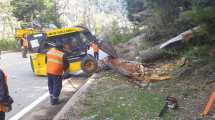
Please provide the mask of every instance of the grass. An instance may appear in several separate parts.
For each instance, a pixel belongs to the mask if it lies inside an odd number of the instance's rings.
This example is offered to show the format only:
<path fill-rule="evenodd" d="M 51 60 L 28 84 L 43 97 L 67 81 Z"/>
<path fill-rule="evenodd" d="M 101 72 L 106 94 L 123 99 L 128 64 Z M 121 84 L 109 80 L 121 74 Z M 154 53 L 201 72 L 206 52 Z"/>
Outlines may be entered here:
<path fill-rule="evenodd" d="M 18 44 L 16 40 L 0 40 L 0 50 L 18 50 L 19 48 Z"/>
<path fill-rule="evenodd" d="M 109 74 L 105 74 L 95 87 L 91 88 L 87 94 L 86 99 L 84 100 L 86 104 L 84 107 L 85 111 L 81 111 L 81 118 L 92 118 L 93 116 L 93 120 L 156 120 L 161 118 L 156 117 L 160 114 L 159 113 L 164 105 L 164 101 L 163 97 L 157 94 L 150 93 L 148 92 L 144 92 L 144 90 L 137 87 L 136 87 L 130 83 L 126 82 L 126 78 L 115 75 L 116 76 L 112 76 Z M 164 116 L 163 120 L 171 120 L 174 118 L 175 114 L 174 112 L 169 112 Z"/>
<path fill-rule="evenodd" d="M 214 64 L 215 66 L 214 58 L 215 60 L 215 51 L 214 44 L 208 45 L 207 43 L 206 45 L 192 46 L 192 45 L 187 47 L 184 51 L 183 49 L 183 52 L 179 53 L 181 58 L 182 57 L 183 57 L 189 60 L 196 61 L 200 61 L 204 62 L 208 64 Z"/>

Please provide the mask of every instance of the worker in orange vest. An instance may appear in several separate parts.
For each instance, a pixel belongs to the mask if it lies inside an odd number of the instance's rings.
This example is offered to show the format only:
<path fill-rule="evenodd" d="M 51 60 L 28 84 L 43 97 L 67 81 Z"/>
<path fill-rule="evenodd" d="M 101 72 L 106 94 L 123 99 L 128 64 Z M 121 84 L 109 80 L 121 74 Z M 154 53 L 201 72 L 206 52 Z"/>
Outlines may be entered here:
<path fill-rule="evenodd" d="M 69 64 L 65 59 L 65 56 L 63 51 L 63 47 L 59 46 L 57 46 L 55 47 L 50 49 L 47 53 L 47 69 L 48 81 L 48 85 L 50 97 L 50 101 L 51 105 L 54 105 L 59 104 L 59 97 L 62 87 L 62 82 L 64 70 L 66 70 L 68 68 Z"/>
<path fill-rule="evenodd" d="M 27 58 L 27 54 L 28 46 L 27 34 L 25 34 L 21 40 L 22 56 L 23 58 Z"/>
<path fill-rule="evenodd" d="M 99 49 L 97 44 L 96 41 L 93 41 L 92 45 L 91 43 L 91 46 L 93 50 L 94 56 L 96 60 L 99 60 Z"/>
<path fill-rule="evenodd" d="M 7 84 L 6 80 L 7 82 L 7 77 L 5 73 L 1 70 L 0 71 L 0 120 L 5 120 L 5 112 L 8 112 L 12 110 L 12 106 L 13 100 L 9 95 L 9 93 Z"/>

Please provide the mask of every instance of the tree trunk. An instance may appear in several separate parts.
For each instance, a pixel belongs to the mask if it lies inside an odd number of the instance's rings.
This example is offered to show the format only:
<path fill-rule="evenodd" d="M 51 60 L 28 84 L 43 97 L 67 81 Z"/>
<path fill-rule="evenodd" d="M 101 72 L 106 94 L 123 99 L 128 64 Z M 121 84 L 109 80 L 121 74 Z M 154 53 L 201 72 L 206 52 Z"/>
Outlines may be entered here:
<path fill-rule="evenodd" d="M 174 48 L 177 44 L 178 43 L 183 43 L 184 41 L 188 41 L 192 39 L 190 38 L 193 38 L 195 33 L 198 33 L 199 34 L 204 32 L 199 32 L 202 30 L 203 26 L 202 24 L 202 26 L 198 26 L 188 30 L 171 39 L 164 43 L 156 46 L 147 50 L 146 50 L 141 53 L 140 52 L 141 56 L 141 57 L 144 62 L 149 62 L 149 61 L 151 62 L 155 60 L 160 58 L 166 54 L 165 50 L 167 50 L 171 47 L 169 46 L 174 46 Z"/>
<path fill-rule="evenodd" d="M 129 61 L 118 57 L 115 50 L 111 44 L 107 42 L 103 42 L 99 44 L 100 49 L 101 49 L 109 55 L 109 56 L 107 59 L 99 61 L 99 66 L 100 70 L 105 69 L 107 66 L 115 71 L 120 74 L 126 76 L 130 78 L 132 78 L 132 80 L 139 81 L 146 83 L 148 83 L 154 81 L 166 80 L 170 79 L 170 75 L 164 73 L 165 71 L 166 70 L 154 69 L 156 68 L 151 68 L 140 63 L 132 61 Z M 161 72 L 162 71 L 164 72 Z"/>
<path fill-rule="evenodd" d="M 109 43 L 104 41 L 99 43 L 99 47 L 110 56 L 108 59 L 101 61 L 100 62 L 100 66 L 107 66 L 120 74 L 134 79 L 134 80 L 143 81 L 147 83 L 149 82 L 156 81 L 164 80 L 168 80 L 171 78 L 169 74 L 173 67 L 174 66 L 170 64 L 166 66 L 163 69 L 162 67 L 158 68 L 154 68 L 146 66 L 140 63 L 130 61 L 119 58 L 114 47 Z M 194 32 L 201 32 L 199 31 L 203 28 L 199 26 L 184 32 L 177 36 L 160 45 L 158 45 L 152 48 L 145 51 L 143 55 L 143 59 L 146 60 L 151 60 L 151 61 L 159 58 L 162 57 L 163 53 L 164 53 L 163 50 L 164 50 L 171 45 L 178 42 L 179 41 L 189 40 L 194 37 Z"/>

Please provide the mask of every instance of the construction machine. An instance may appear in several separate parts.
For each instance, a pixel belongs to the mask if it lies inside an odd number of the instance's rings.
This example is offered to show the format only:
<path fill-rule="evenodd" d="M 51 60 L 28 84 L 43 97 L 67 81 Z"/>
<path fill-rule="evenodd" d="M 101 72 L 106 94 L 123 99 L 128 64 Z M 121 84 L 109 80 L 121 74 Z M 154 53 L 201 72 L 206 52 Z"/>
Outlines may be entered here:
<path fill-rule="evenodd" d="M 89 75 L 95 72 L 97 68 L 97 62 L 93 56 L 87 53 L 88 47 L 89 49 L 89 45 L 92 41 L 96 40 L 95 36 L 93 36 L 89 30 L 83 27 L 75 27 L 73 28 L 66 28 L 54 29 L 46 31 L 47 32 L 33 33 L 28 36 L 29 47 L 29 51 L 31 51 L 30 60 L 32 69 L 35 75 L 41 76 L 45 76 L 47 75 L 46 70 L 46 52 L 51 48 L 54 46 L 59 45 L 63 46 L 65 40 L 72 45 L 69 54 L 69 55 L 66 59 L 70 62 L 67 72 L 72 74 L 81 71 Z"/>
<path fill-rule="evenodd" d="M 41 31 L 42 30 L 38 29 L 39 28 L 34 25 L 33 27 L 32 23 L 26 22 L 20 22 L 20 27 L 22 28 L 16 28 L 15 31 L 15 39 L 19 40 L 18 41 L 22 39 L 24 36 L 25 35 L 31 35 L 35 33 L 37 33 Z"/>

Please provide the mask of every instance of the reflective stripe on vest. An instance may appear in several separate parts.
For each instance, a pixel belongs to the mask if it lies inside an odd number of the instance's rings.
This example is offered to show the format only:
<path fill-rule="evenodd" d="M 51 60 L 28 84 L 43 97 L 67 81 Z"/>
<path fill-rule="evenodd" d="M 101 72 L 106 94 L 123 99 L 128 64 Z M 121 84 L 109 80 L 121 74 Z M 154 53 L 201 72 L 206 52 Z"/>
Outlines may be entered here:
<path fill-rule="evenodd" d="M 23 43 L 23 47 L 28 47 L 28 43 L 27 39 L 23 38 L 22 37 Z"/>
<path fill-rule="evenodd" d="M 51 49 L 47 54 L 47 72 L 48 74 L 57 75 L 62 75 L 63 71 L 63 57 L 64 53 L 60 51 L 55 49 Z"/>
<path fill-rule="evenodd" d="M 50 58 L 49 60 L 48 58 L 48 62 L 51 62 L 59 64 L 63 64 L 63 62 L 62 61 Z"/>

